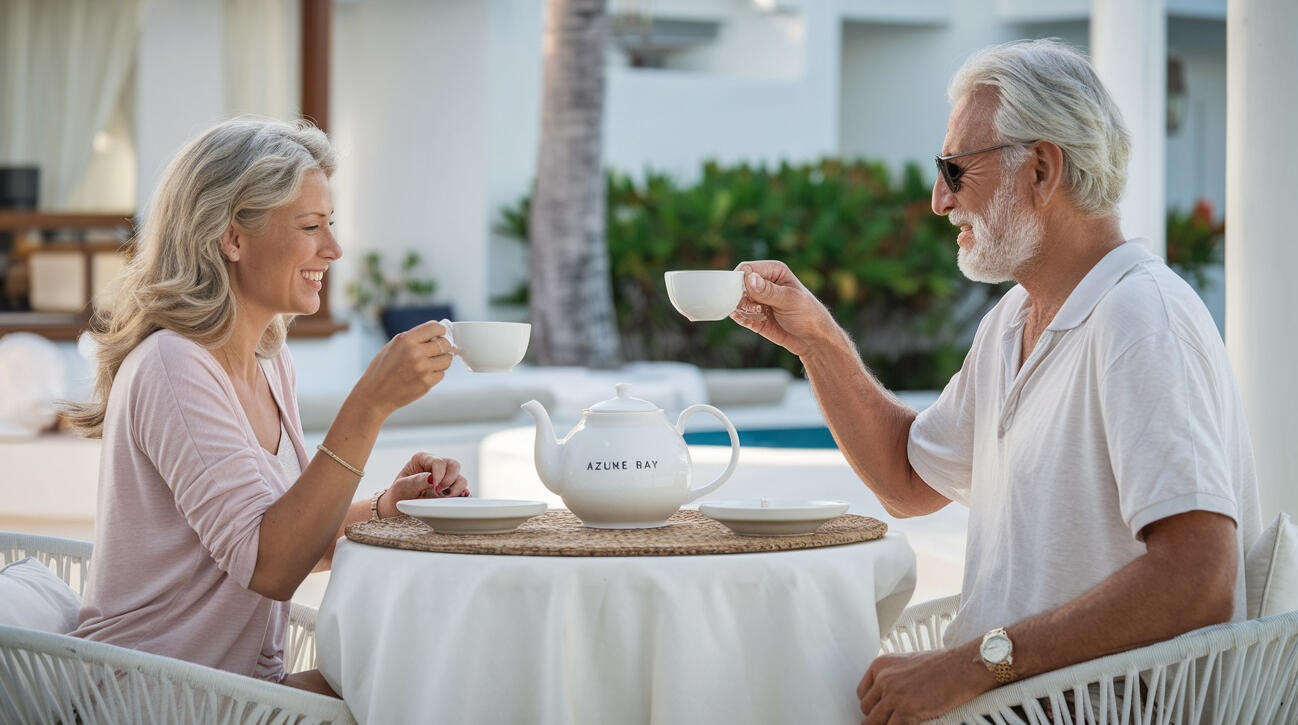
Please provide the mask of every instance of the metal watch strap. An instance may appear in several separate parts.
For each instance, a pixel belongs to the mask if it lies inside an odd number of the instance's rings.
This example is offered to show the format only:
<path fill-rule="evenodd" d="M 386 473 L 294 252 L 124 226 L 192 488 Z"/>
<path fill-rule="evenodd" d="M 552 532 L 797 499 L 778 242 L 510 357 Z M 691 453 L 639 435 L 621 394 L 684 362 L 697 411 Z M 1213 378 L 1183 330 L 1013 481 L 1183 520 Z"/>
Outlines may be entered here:
<path fill-rule="evenodd" d="M 1003 685 L 1013 682 L 1018 679 L 1018 675 L 1013 669 L 1009 662 L 1002 662 L 994 665 L 989 665 L 987 669 L 992 673 L 998 684 Z"/>

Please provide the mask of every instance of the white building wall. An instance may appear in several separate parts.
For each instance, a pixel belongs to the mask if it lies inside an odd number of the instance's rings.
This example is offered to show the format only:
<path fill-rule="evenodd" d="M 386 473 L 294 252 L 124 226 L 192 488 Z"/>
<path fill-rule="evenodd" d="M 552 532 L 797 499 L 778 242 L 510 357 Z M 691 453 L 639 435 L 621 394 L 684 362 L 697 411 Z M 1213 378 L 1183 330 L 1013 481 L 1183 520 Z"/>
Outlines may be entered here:
<path fill-rule="evenodd" d="M 438 298 L 454 302 L 459 315 L 469 319 L 483 315 L 487 264 L 485 244 L 487 169 L 486 49 L 488 34 L 489 5 L 469 2 L 426 3 L 409 0 L 372 0 L 336 6 L 332 66 L 332 131 L 342 157 L 335 181 L 340 239 L 350 253 L 338 267 L 335 286 L 352 278 L 365 249 L 381 250 L 392 263 L 408 249 L 418 250 L 439 283 Z"/>

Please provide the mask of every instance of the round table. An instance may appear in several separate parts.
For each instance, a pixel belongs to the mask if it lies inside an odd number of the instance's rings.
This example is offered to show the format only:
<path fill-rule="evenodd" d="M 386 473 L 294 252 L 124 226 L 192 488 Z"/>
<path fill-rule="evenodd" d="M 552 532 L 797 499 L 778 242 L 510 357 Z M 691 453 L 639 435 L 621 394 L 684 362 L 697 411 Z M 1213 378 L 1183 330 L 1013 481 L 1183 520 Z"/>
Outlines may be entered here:
<path fill-rule="evenodd" d="M 877 541 L 775 553 L 647 557 L 542 557 L 448 554 L 398 550 L 340 540 L 333 559 L 333 573 L 317 619 L 317 667 L 361 722 L 600 724 L 611 723 L 859 723 L 855 686 L 879 648 L 880 634 L 890 628 L 909 600 L 915 582 L 915 558 L 903 535 L 890 534 Z"/>

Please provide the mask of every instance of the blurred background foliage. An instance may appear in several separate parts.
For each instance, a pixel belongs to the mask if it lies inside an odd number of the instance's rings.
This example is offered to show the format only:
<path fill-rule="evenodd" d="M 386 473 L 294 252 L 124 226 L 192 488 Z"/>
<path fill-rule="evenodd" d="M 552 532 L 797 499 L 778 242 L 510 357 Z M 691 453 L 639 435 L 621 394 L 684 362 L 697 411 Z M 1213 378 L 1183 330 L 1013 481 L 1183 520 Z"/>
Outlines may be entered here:
<path fill-rule="evenodd" d="M 696 180 L 685 184 L 651 170 L 639 179 L 614 171 L 607 174 L 607 231 L 615 306 L 624 355 L 629 360 L 675 360 L 707 367 L 781 367 L 799 373 L 797 358 L 732 322 L 690 323 L 670 307 L 662 273 L 674 269 L 729 269 L 746 260 L 775 259 L 785 262 L 853 337 L 868 367 L 891 389 L 941 389 L 960 366 L 979 320 L 1009 286 L 972 283 L 957 270 L 954 227 L 930 210 L 931 183 L 913 163 L 896 178 L 879 162 L 826 158 L 812 163 L 769 166 L 705 164 Z M 1205 252 L 1201 226 L 1192 213 L 1187 223 L 1169 213 L 1169 256 L 1177 260 L 1181 274 L 1199 274 L 1212 257 Z M 495 232 L 527 243 L 528 196 L 500 210 Z M 497 304 L 527 304 L 526 282 L 514 294 L 494 300 Z"/>
<path fill-rule="evenodd" d="M 1203 289 L 1207 283 L 1207 268 L 1222 262 L 1224 253 L 1224 221 L 1215 218 L 1211 203 L 1200 200 L 1189 213 L 1176 208 L 1169 209 L 1166 223 L 1167 237 L 1166 254 L 1167 264 L 1198 288 Z"/>

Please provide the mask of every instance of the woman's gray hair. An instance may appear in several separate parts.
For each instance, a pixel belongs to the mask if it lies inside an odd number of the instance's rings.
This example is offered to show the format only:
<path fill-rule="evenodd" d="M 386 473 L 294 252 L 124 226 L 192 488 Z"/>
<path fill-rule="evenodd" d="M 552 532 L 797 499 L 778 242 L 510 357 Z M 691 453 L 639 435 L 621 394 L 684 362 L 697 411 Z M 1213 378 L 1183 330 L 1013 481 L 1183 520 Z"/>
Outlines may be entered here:
<path fill-rule="evenodd" d="M 298 198 L 305 174 L 316 169 L 331 177 L 336 165 L 336 156 L 325 134 L 305 120 L 292 123 L 242 116 L 213 126 L 184 147 L 165 171 L 135 241 L 132 258 L 107 303 L 96 308 L 90 331 L 99 348 L 93 400 L 68 406 L 69 421 L 87 436 L 100 436 L 108 397 L 114 379 L 125 357 L 142 341 L 158 329 L 170 329 L 210 349 L 226 342 L 233 330 L 237 307 L 220 241 L 227 227 L 254 233 L 264 228 L 271 211 Z M 278 315 L 259 340 L 258 355 L 273 355 L 283 344 L 291 315 Z"/>
<path fill-rule="evenodd" d="M 1126 170 L 1130 152 L 1130 136 L 1118 107 L 1083 54 L 1057 39 L 1015 41 L 982 49 L 968 58 L 952 79 L 947 92 L 953 104 L 983 85 L 997 89 L 999 102 L 992 124 L 1002 142 L 1028 144 L 1042 139 L 1058 145 L 1063 153 L 1063 187 L 1081 210 L 1096 217 L 1114 213 L 1126 182 Z"/>

